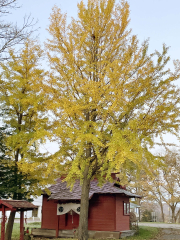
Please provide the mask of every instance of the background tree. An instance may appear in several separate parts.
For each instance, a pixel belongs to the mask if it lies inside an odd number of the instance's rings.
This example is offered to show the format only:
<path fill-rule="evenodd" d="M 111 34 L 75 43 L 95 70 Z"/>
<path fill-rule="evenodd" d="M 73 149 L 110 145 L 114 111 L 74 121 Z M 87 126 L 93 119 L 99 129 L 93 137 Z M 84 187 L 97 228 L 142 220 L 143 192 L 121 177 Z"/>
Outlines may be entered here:
<path fill-rule="evenodd" d="M 23 172 L 18 171 L 18 167 L 17 164 L 11 156 L 10 154 L 6 155 L 9 150 L 8 151 L 6 144 L 5 146 L 6 140 L 6 138 L 11 135 L 10 131 L 7 126 L 5 127 L 1 127 L 0 130 L 0 199 L 12 198 L 13 199 L 18 199 L 22 200 L 22 199 L 31 201 L 30 194 L 31 190 L 28 189 L 34 184 L 37 183 L 37 179 L 31 178 L 26 174 L 21 173 Z"/>
<path fill-rule="evenodd" d="M 152 220 L 151 211 L 150 211 L 146 209 L 146 210 L 143 211 L 142 217 L 142 221 L 145 222 L 151 222 Z"/>
<path fill-rule="evenodd" d="M 168 49 L 164 44 L 162 53 L 157 51 L 149 56 L 147 40 L 141 46 L 136 36 L 131 34 L 128 29 L 129 19 L 129 5 L 125 0 L 116 5 L 114 0 L 89 0 L 86 7 L 82 0 L 78 5 L 78 20 L 73 19 L 69 25 L 66 24 L 66 15 L 61 13 L 60 9 L 54 7 L 50 20 L 49 32 L 51 36 L 46 45 L 50 64 L 52 70 L 46 90 L 48 101 L 47 109 L 52 111 L 55 117 L 51 130 L 53 138 L 59 141 L 59 151 L 53 156 L 49 166 L 49 173 L 54 168 L 62 173 L 68 173 L 66 180 L 72 185 L 77 178 L 82 182 L 81 209 L 79 227 L 79 239 L 88 239 L 88 212 L 90 181 L 96 176 L 102 184 L 104 175 L 109 178 L 112 171 L 118 171 L 126 161 L 126 167 L 130 167 L 133 162 L 137 167 L 141 167 L 143 161 L 150 161 L 148 146 L 154 146 L 154 137 L 166 132 L 177 133 L 179 129 L 179 112 L 180 92 L 173 82 L 179 78 L 179 63 L 175 61 L 175 73 L 164 68 L 169 60 L 167 53 Z"/>
<path fill-rule="evenodd" d="M 0 0 L 0 17 L 1 21 L 0 28 L 0 60 L 7 59 L 7 55 L 8 51 L 9 48 L 19 44 L 29 37 L 34 30 L 31 28 L 34 26 L 33 19 L 31 19 L 29 15 L 29 17 L 24 17 L 23 24 L 21 27 L 5 21 L 4 19 L 9 13 L 10 15 L 10 11 L 17 8 L 17 0 Z"/>
<path fill-rule="evenodd" d="M 8 159 L 5 153 L 6 149 L 6 147 L 4 143 L 5 136 L 7 133 L 7 127 L 0 127 L 0 199 L 9 197 L 9 193 L 8 195 L 7 190 L 9 188 L 9 184 L 11 184 L 11 179 L 10 181 L 9 177 L 11 170 L 9 166 L 8 165 Z M 3 183 L 7 182 L 6 183 L 6 184 Z"/>
<path fill-rule="evenodd" d="M 179 202 L 180 204 L 180 157 L 179 152 L 178 152 L 174 150 L 173 151 L 169 151 L 165 153 L 165 155 L 163 163 L 164 163 L 161 168 L 160 174 L 161 180 L 161 188 L 160 188 L 162 196 L 163 201 L 168 205 L 171 210 L 172 216 L 172 223 L 176 223 L 178 217 L 180 212 L 180 207 L 177 212 L 177 208 Z"/>
<path fill-rule="evenodd" d="M 162 158 L 158 155 L 156 156 L 149 152 L 149 162 L 145 159 L 141 162 L 142 166 L 140 168 L 134 164 L 131 163 L 131 166 L 126 166 L 127 163 L 125 162 L 120 170 L 119 177 L 120 178 L 122 183 L 126 185 L 127 185 L 128 190 L 138 195 L 143 196 L 143 198 L 141 199 L 136 199 L 136 203 L 141 206 L 140 211 L 140 218 L 141 220 L 141 216 L 145 210 L 151 211 L 153 209 L 159 210 L 156 208 L 159 207 L 160 209 L 162 219 L 163 223 L 165 219 L 164 217 L 163 200 L 163 193 L 161 187 L 162 184 L 160 180 L 160 175 L 159 173 L 162 162 Z"/>
<path fill-rule="evenodd" d="M 180 192 L 179 188 L 180 176 L 180 165 L 179 152 L 174 150 L 172 151 L 169 150 L 157 158 L 159 163 L 158 162 L 155 168 L 150 167 L 151 174 L 147 174 L 143 171 L 141 171 L 139 178 L 134 179 L 133 185 L 141 185 L 141 192 L 138 193 L 143 196 L 143 201 L 154 202 L 158 204 L 160 208 L 163 222 L 165 221 L 164 208 L 165 202 L 171 210 L 172 214 L 172 222 L 176 222 L 180 212 L 180 210 L 177 211 L 177 207 L 180 200 Z"/>
<path fill-rule="evenodd" d="M 143 200 L 142 204 L 143 206 L 146 201 L 148 205 L 155 203 L 157 203 L 160 208 L 162 220 L 164 223 L 165 219 L 163 205 L 163 195 L 164 193 L 162 189 L 162 184 L 160 174 L 160 170 L 159 168 L 153 169 L 151 166 L 150 171 L 152 172 L 149 174 L 148 175 L 145 171 L 141 171 L 139 177 L 139 178 L 134 179 L 133 185 L 137 186 L 135 185 L 142 186 L 138 189 L 140 189 L 139 193 L 142 197 L 143 195 Z"/>
<path fill-rule="evenodd" d="M 10 135 L 5 138 L 6 151 L 5 153 L 8 158 L 8 165 L 6 159 L 6 165 L 10 168 L 11 172 L 10 180 L 13 181 L 13 185 L 7 191 L 7 196 L 11 195 L 12 199 L 30 199 L 31 194 L 36 195 L 40 186 L 39 179 L 43 174 L 39 174 L 40 169 L 34 171 L 25 164 L 29 159 L 33 159 L 32 167 L 42 160 L 42 154 L 38 153 L 39 142 L 42 132 L 44 137 L 46 119 L 44 112 L 44 95 L 41 90 L 45 74 L 44 70 L 40 68 L 40 61 L 43 55 L 43 52 L 38 44 L 32 41 L 27 40 L 17 57 L 12 49 L 9 52 L 10 57 L 7 63 L 1 63 L 0 93 L 1 109 L 3 117 L 3 121 L 11 130 Z M 11 212 L 8 224 L 6 230 L 6 239 L 9 240 L 11 237 L 15 213 Z M 24 166 L 20 169 L 21 162 L 24 162 Z M 3 184 L 7 184 L 6 179 L 3 179 Z M 23 172 L 23 168 L 27 168 L 27 172 Z"/>

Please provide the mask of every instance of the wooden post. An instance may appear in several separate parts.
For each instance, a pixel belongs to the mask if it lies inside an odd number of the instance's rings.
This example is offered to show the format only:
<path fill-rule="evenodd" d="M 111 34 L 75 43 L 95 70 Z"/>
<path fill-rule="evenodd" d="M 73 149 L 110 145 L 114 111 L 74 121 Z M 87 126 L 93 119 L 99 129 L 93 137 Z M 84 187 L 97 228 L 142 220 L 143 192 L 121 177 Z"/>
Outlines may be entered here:
<path fill-rule="evenodd" d="M 56 238 L 58 238 L 59 234 L 59 215 L 57 215 L 57 219 L 56 232 Z"/>
<path fill-rule="evenodd" d="M 24 240 L 24 212 L 22 209 L 20 212 L 20 240 Z"/>
<path fill-rule="evenodd" d="M 1 226 L 1 240 L 5 240 L 5 207 L 6 206 L 2 205 L 2 213 Z"/>

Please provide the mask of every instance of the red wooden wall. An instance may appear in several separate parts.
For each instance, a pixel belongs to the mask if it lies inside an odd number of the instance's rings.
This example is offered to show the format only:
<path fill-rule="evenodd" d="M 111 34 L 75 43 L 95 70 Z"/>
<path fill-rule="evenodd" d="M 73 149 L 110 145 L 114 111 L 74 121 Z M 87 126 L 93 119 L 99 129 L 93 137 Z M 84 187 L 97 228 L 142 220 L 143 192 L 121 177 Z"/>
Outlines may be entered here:
<path fill-rule="evenodd" d="M 48 197 L 49 196 L 43 195 L 42 215 L 42 219 L 41 228 L 48 229 L 56 229 L 58 218 L 59 216 L 59 229 L 69 229 L 78 228 L 79 224 L 79 215 L 74 212 L 73 211 L 73 216 L 69 214 L 71 213 L 66 214 L 57 216 L 57 201 L 51 200 L 47 201 Z M 72 221 L 72 217 L 73 219 L 73 224 Z"/>
<path fill-rule="evenodd" d="M 55 229 L 56 225 L 57 213 L 57 203 L 54 203 L 54 200 L 46 201 L 48 200 L 48 196 L 47 195 L 43 195 L 42 212 L 42 218 L 41 227 L 47 229 Z"/>
<path fill-rule="evenodd" d="M 124 197 L 118 194 L 116 196 L 116 215 L 115 213 L 116 217 L 116 231 L 130 230 L 129 229 L 129 217 L 127 214 L 125 217 L 124 212 L 123 206 L 124 202 L 129 203 L 129 199 L 128 197 Z"/>
<path fill-rule="evenodd" d="M 116 201 L 115 195 L 99 195 L 95 194 L 92 198 L 89 203 L 89 215 L 88 228 L 89 230 L 106 231 L 114 231 L 115 229 L 115 206 L 116 208 L 115 199 Z"/>
<path fill-rule="evenodd" d="M 116 231 L 129 230 L 129 216 L 123 216 L 123 202 L 129 202 L 129 198 L 118 195 L 111 194 L 103 195 L 94 194 L 92 198 L 89 203 L 89 213 L 88 228 L 89 230 L 104 231 Z M 56 229 L 57 224 L 58 220 L 57 211 L 57 201 L 51 200 L 47 201 L 48 196 L 43 195 L 42 218 L 42 223 L 41 227 L 45 229 Z M 64 215 L 59 215 L 59 229 L 69 229 L 78 228 L 79 222 L 79 215 L 73 212 L 73 224 L 72 221 L 72 215 L 69 213 Z"/>

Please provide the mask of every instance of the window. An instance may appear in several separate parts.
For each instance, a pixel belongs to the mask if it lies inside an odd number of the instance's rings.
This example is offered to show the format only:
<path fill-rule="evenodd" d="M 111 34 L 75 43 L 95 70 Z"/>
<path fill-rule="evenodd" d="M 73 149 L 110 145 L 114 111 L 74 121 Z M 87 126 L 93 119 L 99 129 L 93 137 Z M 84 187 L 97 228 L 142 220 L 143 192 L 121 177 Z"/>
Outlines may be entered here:
<path fill-rule="evenodd" d="M 130 213 L 130 203 L 128 203 L 124 202 L 124 215 L 129 215 Z"/>
<path fill-rule="evenodd" d="M 140 209 L 136 208 L 136 213 L 139 214 L 139 210 Z"/>

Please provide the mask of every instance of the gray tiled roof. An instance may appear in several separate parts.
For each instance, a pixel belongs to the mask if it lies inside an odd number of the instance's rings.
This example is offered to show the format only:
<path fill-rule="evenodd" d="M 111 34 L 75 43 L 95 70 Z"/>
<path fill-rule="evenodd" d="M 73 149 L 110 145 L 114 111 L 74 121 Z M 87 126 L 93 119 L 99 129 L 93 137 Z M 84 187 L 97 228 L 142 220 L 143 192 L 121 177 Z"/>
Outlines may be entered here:
<path fill-rule="evenodd" d="M 7 204 L 13 207 L 13 208 L 31 210 L 35 208 L 39 208 L 38 207 L 31 203 L 27 201 L 23 200 L 13 200 L 1 199 L 0 203 L 0 207 L 2 204 Z"/>
<path fill-rule="evenodd" d="M 67 183 L 62 181 L 63 180 L 58 179 L 57 183 L 51 186 L 49 189 L 51 192 L 49 199 L 64 200 L 80 200 L 81 198 L 81 188 L 79 180 L 78 182 L 77 180 L 71 192 L 69 187 L 67 187 Z M 107 182 L 101 187 L 98 186 L 98 182 L 97 180 L 93 180 L 90 185 L 89 200 L 95 193 L 102 194 L 123 194 L 131 198 L 138 197 L 136 198 L 140 198 L 141 196 L 131 193 L 114 185 L 114 183 L 108 182 Z"/>

